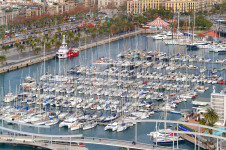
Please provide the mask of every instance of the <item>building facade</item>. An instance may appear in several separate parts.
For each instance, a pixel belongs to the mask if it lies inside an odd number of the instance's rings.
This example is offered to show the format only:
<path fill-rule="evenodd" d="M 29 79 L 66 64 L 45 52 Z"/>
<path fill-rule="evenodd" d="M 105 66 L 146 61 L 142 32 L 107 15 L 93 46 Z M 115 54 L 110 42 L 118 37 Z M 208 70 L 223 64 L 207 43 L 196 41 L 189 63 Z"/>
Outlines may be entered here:
<path fill-rule="evenodd" d="M 221 93 L 217 93 L 213 92 L 211 95 L 211 108 L 213 108 L 215 110 L 219 117 L 219 121 L 217 122 L 219 122 L 223 125 L 225 125 L 226 121 L 226 92 L 222 91 Z"/>
<path fill-rule="evenodd" d="M 101 10 L 105 9 L 109 7 L 113 7 L 112 8 L 116 7 L 117 8 L 124 4 L 126 1 L 127 0 L 98 0 L 97 4 L 98 2 L 98 9 Z"/>
<path fill-rule="evenodd" d="M 161 7 L 165 8 L 167 10 L 173 10 L 171 11 L 175 13 L 178 12 L 180 9 L 180 12 L 187 12 L 194 11 L 194 9 L 197 13 L 199 11 L 210 10 L 214 5 L 215 4 L 220 2 L 217 0 L 130 0 L 128 1 L 127 2 L 127 12 L 130 13 L 142 13 L 150 9 L 158 9 Z"/>
<path fill-rule="evenodd" d="M 182 12 L 187 12 L 192 11 L 194 10 L 199 11 L 199 1 L 197 0 L 198 1 L 194 0 L 166 0 L 165 3 L 165 9 L 170 10 L 171 8 L 172 12 L 174 12 L 175 13 L 179 11 Z"/>
<path fill-rule="evenodd" d="M 131 13 L 135 14 L 142 13 L 150 9 L 159 9 L 160 7 L 160 0 L 130 0 L 132 1 L 127 1 L 127 13 Z"/>
<path fill-rule="evenodd" d="M 98 5 L 98 0 L 85 0 L 85 7 L 92 7 Z"/>
<path fill-rule="evenodd" d="M 6 20 L 5 15 L 5 11 L 1 10 L 0 11 L 0 26 L 5 24 L 5 18 Z"/>

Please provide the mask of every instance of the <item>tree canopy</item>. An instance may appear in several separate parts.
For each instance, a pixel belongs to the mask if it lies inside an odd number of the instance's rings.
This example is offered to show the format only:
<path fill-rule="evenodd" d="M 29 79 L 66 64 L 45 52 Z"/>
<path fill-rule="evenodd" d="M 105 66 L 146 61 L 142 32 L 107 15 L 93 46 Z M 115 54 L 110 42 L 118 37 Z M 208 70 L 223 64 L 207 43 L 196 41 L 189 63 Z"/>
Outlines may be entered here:
<path fill-rule="evenodd" d="M 195 24 L 196 27 L 207 28 L 213 27 L 211 26 L 213 25 L 212 22 L 206 19 L 205 19 L 203 15 L 199 15 L 196 19 Z"/>

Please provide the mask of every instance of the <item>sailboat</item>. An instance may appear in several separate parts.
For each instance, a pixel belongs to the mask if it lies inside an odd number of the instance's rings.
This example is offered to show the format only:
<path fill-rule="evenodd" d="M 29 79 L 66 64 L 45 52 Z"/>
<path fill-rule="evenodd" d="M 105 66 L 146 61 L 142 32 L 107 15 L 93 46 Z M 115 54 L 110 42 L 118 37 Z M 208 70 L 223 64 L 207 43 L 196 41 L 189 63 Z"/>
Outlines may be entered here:
<path fill-rule="evenodd" d="M 10 83 L 10 79 L 9 81 L 9 93 L 5 95 L 4 100 L 3 98 L 3 102 L 8 103 L 14 101 L 16 98 L 17 97 L 12 94 L 14 93 L 11 93 L 11 89 L 10 86 L 11 88 Z"/>

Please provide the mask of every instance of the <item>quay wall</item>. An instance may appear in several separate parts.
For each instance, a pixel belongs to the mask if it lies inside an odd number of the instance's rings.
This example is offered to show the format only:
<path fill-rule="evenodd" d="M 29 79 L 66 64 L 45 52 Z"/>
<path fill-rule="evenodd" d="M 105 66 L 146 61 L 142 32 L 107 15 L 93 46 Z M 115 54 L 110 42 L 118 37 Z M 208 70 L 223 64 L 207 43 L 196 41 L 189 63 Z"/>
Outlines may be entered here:
<path fill-rule="evenodd" d="M 22 61 L 14 64 L 12 65 L 5 66 L 0 68 L 0 74 L 3 73 L 19 69 L 25 67 L 30 66 L 37 63 L 43 62 L 45 59 L 45 61 L 50 60 L 56 57 L 56 56 L 55 52 L 54 54 L 49 54 L 45 56 L 41 56 L 37 58 L 32 58 L 29 60 Z M 128 33 L 114 37 L 113 37 L 109 39 L 105 39 L 94 43 L 88 44 L 85 45 L 80 47 L 80 51 L 81 51 L 94 47 L 105 44 L 111 42 L 119 40 L 125 38 L 133 36 L 140 34 L 154 34 L 159 33 L 159 31 L 153 30 L 139 30 L 137 31 Z"/>

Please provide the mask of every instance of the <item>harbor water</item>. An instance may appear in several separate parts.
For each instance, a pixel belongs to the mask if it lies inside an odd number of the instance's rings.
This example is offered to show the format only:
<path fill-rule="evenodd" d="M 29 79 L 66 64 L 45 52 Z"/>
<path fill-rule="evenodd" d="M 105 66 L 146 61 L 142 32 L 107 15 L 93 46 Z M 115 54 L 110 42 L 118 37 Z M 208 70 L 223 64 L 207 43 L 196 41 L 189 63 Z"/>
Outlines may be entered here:
<path fill-rule="evenodd" d="M 159 40 L 154 40 L 146 35 L 140 35 L 128 38 L 127 38 L 107 44 L 93 48 L 83 51 L 81 51 L 79 56 L 74 58 L 60 60 L 58 59 L 53 59 L 45 62 L 37 64 L 17 70 L 2 74 L 0 74 L 0 89 L 1 101 L 5 95 L 10 91 L 13 93 L 19 92 L 19 87 L 21 82 L 28 76 L 30 76 L 34 78 L 38 81 L 43 74 L 47 72 L 53 74 L 66 74 L 69 69 L 78 65 L 91 66 L 94 61 L 103 56 L 107 58 L 116 59 L 119 53 L 128 49 L 137 49 L 147 51 L 161 51 L 166 53 L 170 55 L 176 55 L 187 54 L 191 56 L 199 55 L 205 58 L 209 58 L 213 60 L 218 60 L 226 57 L 223 55 L 218 55 L 218 54 L 209 52 L 207 49 L 202 49 L 195 51 L 189 51 L 185 46 L 171 45 L 165 45 L 163 41 Z M 135 127 L 133 126 L 122 132 L 117 132 L 105 131 L 103 126 L 99 125 L 91 130 L 80 130 L 72 131 L 67 128 L 59 128 L 58 123 L 49 129 L 44 129 L 46 128 L 39 129 L 39 132 L 43 134 L 82 134 L 86 137 L 92 137 L 107 138 L 131 141 L 135 141 Z M 152 144 L 152 139 L 146 135 L 155 130 L 155 123 L 138 123 L 138 142 L 147 143 Z M 86 147 L 91 150 L 115 150 L 119 147 L 106 146 L 89 144 L 85 144 Z M 192 106 L 191 99 L 186 102 L 181 102 L 175 110 L 178 111 L 182 109 L 187 109 L 191 110 Z M 192 63 L 199 67 L 204 64 L 208 68 L 214 68 L 218 69 L 222 67 L 222 64 L 198 63 Z M 196 99 L 200 97 L 206 98 L 210 98 L 210 94 L 212 93 L 212 85 L 208 84 L 209 90 L 205 91 L 204 93 L 199 95 Z M 179 144 L 179 148 L 186 149 L 194 149 L 194 145 L 186 141 Z M 164 112 L 157 112 L 149 118 L 151 119 L 165 119 Z M 181 117 L 181 115 L 167 113 L 167 120 L 179 120 Z M 0 149 L 25 149 L 23 148 L 15 147 L 5 144 L 1 144 Z M 36 133 L 38 133 L 38 129 L 31 127 L 25 127 L 21 130 Z M 225 88 L 225 85 L 216 85 L 216 92 L 218 92 Z M 218 76 L 222 76 L 226 80 L 225 70 L 217 72 Z M 18 125 L 11 125 L 5 124 L 4 126 L 15 129 L 19 129 Z M 199 75 L 199 71 L 194 69 L 187 72 Z M 154 70 L 157 72 L 167 72 L 163 69 L 158 70 Z M 160 124 L 158 128 L 163 128 L 164 124 Z M 205 74 L 208 75 L 210 71 L 206 71 Z M 5 105 L 2 101 L 0 105 Z M 185 72 L 185 70 L 181 70 L 181 72 Z M 175 125 L 170 128 L 175 128 Z"/>

